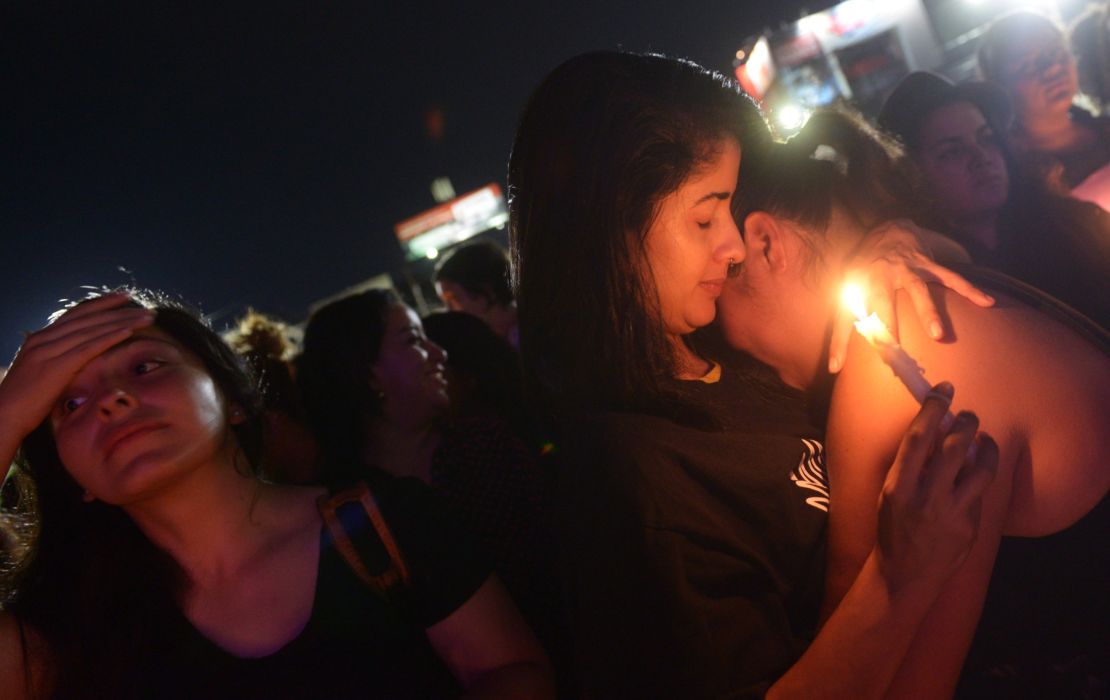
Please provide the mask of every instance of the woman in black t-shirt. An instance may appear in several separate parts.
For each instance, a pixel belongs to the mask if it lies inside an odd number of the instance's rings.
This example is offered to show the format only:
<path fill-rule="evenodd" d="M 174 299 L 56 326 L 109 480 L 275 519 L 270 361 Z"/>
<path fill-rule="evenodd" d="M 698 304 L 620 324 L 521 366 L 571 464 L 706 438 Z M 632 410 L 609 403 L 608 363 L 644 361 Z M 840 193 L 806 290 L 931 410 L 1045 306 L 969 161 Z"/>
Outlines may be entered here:
<path fill-rule="evenodd" d="M 422 486 L 401 481 L 371 484 L 386 529 L 376 550 L 372 533 L 351 539 L 372 554 L 392 538 L 407 571 L 401 602 L 382 605 L 336 555 L 317 508 L 324 489 L 269 484 L 252 475 L 261 447 L 261 422 L 252 384 L 233 352 L 192 313 L 167 300 L 139 293 L 110 293 L 72 306 L 42 330 L 29 335 L 0 387 L 0 458 L 8 464 L 21 449 L 21 473 L 35 484 L 20 505 L 34 523 L 32 548 L 20 577 L 4 588 L 15 593 L 0 617 L 0 684 L 6 697 L 251 697 L 452 696 L 461 686 L 474 696 L 531 698 L 552 693 L 545 656 L 498 583 L 474 558 L 449 524 L 439 526 Z"/>

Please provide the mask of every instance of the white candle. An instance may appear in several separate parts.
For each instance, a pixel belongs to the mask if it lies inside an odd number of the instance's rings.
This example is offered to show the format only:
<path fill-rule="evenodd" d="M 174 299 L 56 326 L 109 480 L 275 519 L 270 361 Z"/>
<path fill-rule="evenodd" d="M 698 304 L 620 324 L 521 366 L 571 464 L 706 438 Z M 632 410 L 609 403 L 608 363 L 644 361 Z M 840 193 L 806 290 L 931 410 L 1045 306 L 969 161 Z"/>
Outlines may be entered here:
<path fill-rule="evenodd" d="M 855 328 L 878 352 L 882 360 L 886 363 L 919 403 L 924 401 L 932 386 L 924 376 L 924 371 L 917 363 L 895 340 L 883 323 L 874 312 L 854 323 Z"/>
<path fill-rule="evenodd" d="M 854 323 L 856 329 L 878 353 L 884 362 L 907 389 L 918 403 L 923 403 L 932 389 L 930 382 L 925 378 L 923 369 L 896 341 L 885 325 L 875 313 L 867 313 L 862 290 L 854 284 L 846 284 L 842 293 L 843 302 L 851 310 L 858 320 Z M 955 417 L 949 411 L 941 425 L 946 429 L 950 426 Z"/>

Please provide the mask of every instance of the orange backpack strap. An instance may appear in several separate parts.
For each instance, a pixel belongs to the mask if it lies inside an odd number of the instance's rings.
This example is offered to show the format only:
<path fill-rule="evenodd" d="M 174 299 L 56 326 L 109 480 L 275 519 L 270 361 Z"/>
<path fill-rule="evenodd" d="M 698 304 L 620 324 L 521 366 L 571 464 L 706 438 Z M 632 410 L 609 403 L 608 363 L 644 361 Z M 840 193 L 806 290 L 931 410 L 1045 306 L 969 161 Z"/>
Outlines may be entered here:
<path fill-rule="evenodd" d="M 377 502 L 366 483 L 361 482 L 356 486 L 334 494 L 325 494 L 318 499 L 317 505 L 336 549 L 359 579 L 373 591 L 388 600 L 394 599 L 396 594 L 410 585 L 410 573 L 400 548 L 382 514 Z M 382 544 L 389 560 L 384 570 L 376 571 L 366 562 L 353 541 L 351 536 L 366 536 L 368 522 Z"/>

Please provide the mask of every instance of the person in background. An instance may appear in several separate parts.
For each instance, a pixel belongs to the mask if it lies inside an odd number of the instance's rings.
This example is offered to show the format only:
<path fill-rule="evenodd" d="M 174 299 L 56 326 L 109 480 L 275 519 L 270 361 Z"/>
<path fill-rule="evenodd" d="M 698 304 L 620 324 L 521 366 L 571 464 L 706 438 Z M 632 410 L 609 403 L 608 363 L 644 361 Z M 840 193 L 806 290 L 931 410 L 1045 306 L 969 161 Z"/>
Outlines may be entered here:
<path fill-rule="evenodd" d="M 546 553 L 541 523 L 545 480 L 533 452 L 504 421 L 470 420 L 451 423 L 446 352 L 426 337 L 420 318 L 390 290 L 373 289 L 337 300 L 314 311 L 307 324 L 296 372 L 309 420 L 325 458 L 324 483 L 366 478 L 380 473 L 414 477 L 431 486 L 459 521 L 476 536 L 518 605 L 531 621 L 541 618 L 535 611 L 548 608 L 541 564 Z"/>
<path fill-rule="evenodd" d="M 1110 322 L 1110 287 L 1106 283 L 1110 270 L 1110 214 L 1088 202 L 1082 202 L 1050 188 L 1043 180 L 1018 166 L 1003 137 L 1012 117 L 1005 94 L 989 83 L 954 84 L 932 73 L 916 72 L 906 77 L 887 99 L 878 117 L 878 125 L 899 140 L 904 150 L 892 143 L 883 144 L 890 157 L 902 159 L 909 169 L 898 196 L 906 214 L 920 224 L 949 235 L 968 250 L 975 264 L 998 270 L 1050 294 L 1106 327 Z M 873 135 L 877 143 L 884 143 L 883 137 Z"/>
<path fill-rule="evenodd" d="M 1076 61 L 1079 88 L 1081 92 L 1092 104 L 1098 114 L 1103 115 L 1110 106 L 1110 27 L 1106 2 L 1090 5 L 1069 24 L 1068 33 L 1069 44 Z"/>
<path fill-rule="evenodd" d="M 1016 118 L 1012 130 L 1005 135 L 1028 166 L 1057 186 L 1079 198 L 1110 208 L 1110 118 L 1094 116 L 1073 104 L 1079 88 L 1075 59 L 1071 53 L 1063 29 L 1047 17 L 1032 11 L 1016 11 L 994 21 L 980 40 L 978 64 L 981 77 L 1005 89 L 1012 102 Z"/>
<path fill-rule="evenodd" d="M 463 312 L 448 311 L 430 314 L 422 320 L 427 336 L 447 352 L 446 369 L 453 421 L 470 418 L 493 418 L 519 427 L 523 437 L 531 432 L 526 423 L 527 417 L 523 394 L 523 381 L 518 353 L 501 337 L 474 315 Z"/>
<path fill-rule="evenodd" d="M 325 489 L 272 484 L 257 478 L 264 429 L 254 383 L 237 355 L 190 310 L 153 293 L 111 293 L 73 305 L 26 339 L 0 387 L 0 459 L 9 463 L 19 449 L 21 477 L 34 482 L 34 542 L 4 604 L 0 619 L 0 685 L 6 698 L 182 698 L 457 697 L 551 697 L 552 684 L 546 657 L 498 581 L 474 555 L 473 545 L 438 511 L 424 485 L 414 480 L 377 480 L 371 490 L 378 517 L 373 534 L 347 531 L 348 544 L 373 553 L 387 547 L 385 532 L 404 556 L 390 557 L 391 566 L 405 570 L 391 589 L 370 588 L 340 549 L 320 507 Z"/>
<path fill-rule="evenodd" d="M 503 248 L 495 242 L 486 240 L 465 244 L 448 253 L 436 266 L 434 278 L 438 295 L 449 310 L 465 312 L 480 318 L 515 349 L 519 349 L 519 333 L 517 323 L 517 312 L 510 284 L 510 273 L 508 256 Z"/>
<path fill-rule="evenodd" d="M 289 339 L 285 324 L 276 319 L 251 310 L 238 323 L 229 340 L 230 346 L 247 360 L 258 382 L 265 412 L 267 433 L 262 463 L 267 478 L 284 483 L 307 484 L 319 482 L 318 449 L 309 427 L 293 374 L 292 360 L 296 349 Z"/>
<path fill-rule="evenodd" d="M 1110 526 L 1109 470 L 1110 424 L 1110 335 L 1066 314 L 1051 314 L 1051 299 L 1011 297 L 1004 288 L 990 288 L 998 303 L 986 310 L 936 288 L 955 330 L 951 342 L 933 343 L 914 326 L 901 333 L 901 346 L 933 377 L 946 377 L 957 387 L 953 408 L 975 409 L 983 429 L 998 437 L 1000 471 L 984 501 L 984 516 L 974 549 L 933 605 L 890 690 L 892 697 L 950 698 L 978 621 L 1002 534 L 1012 535 L 1001 548 L 1002 574 L 988 602 L 983 632 L 974 650 L 964 689 L 970 693 L 995 690 L 980 697 L 1007 697 L 1022 684 L 1031 697 L 1080 697 L 1088 672 L 1105 682 L 1110 652 L 1109 558 L 1102 533 Z M 780 154 L 748 165 L 748 186 L 740 189 L 738 214 L 747 251 L 738 275 L 727 282 L 719 303 L 719 326 L 729 343 L 773 367 L 786 384 L 812 395 L 829 385 L 822 362 L 827 332 L 839 308 L 842 270 L 868 228 L 897 214 L 898 197 L 887 194 L 899 175 L 883 144 L 848 115 L 818 112 Z M 826 609 L 833 608 L 858 575 L 874 542 L 880 489 L 905 427 L 919 406 L 874 350 L 857 334 L 832 392 L 828 426 L 828 473 L 831 496 Z M 833 149 L 844 171 L 812 154 Z M 1004 664 L 1014 669 L 1005 680 Z M 1043 577 L 1033 572 L 1051 566 Z"/>
<path fill-rule="evenodd" d="M 745 252 L 732 212 L 734 195 L 747 187 L 747 162 L 769 146 L 770 134 L 759 110 L 730 80 L 690 62 L 653 55 L 595 52 L 571 58 L 545 77 L 524 108 L 509 161 L 510 231 L 526 375 L 559 422 L 562 450 L 558 496 L 567 597 L 584 698 L 882 697 L 935 596 L 970 548 L 979 520 L 979 495 L 994 476 L 993 441 L 976 433 L 976 420 L 965 414 L 949 433 L 938 428 L 950 394 L 943 386 L 926 402 L 890 472 L 876 547 L 850 592 L 819 630 L 816 621 L 823 576 L 827 491 L 823 488 L 821 445 L 791 391 L 715 362 L 690 344 L 688 334 L 714 321 L 716 299 Z M 973 441 L 978 459 L 963 459 Z"/>

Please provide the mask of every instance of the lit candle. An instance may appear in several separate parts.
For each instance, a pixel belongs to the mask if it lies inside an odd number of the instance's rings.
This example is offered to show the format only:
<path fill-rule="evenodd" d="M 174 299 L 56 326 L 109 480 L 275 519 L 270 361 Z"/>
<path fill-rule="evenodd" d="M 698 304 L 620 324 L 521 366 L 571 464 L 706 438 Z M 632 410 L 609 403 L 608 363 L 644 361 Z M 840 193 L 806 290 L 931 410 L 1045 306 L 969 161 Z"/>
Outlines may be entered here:
<path fill-rule="evenodd" d="M 885 325 L 874 312 L 867 314 L 863 291 L 857 286 L 850 283 L 845 285 L 842 291 L 842 300 L 845 305 L 856 317 L 855 328 L 879 354 L 883 361 L 910 392 L 918 403 L 922 403 L 933 388 L 924 375 L 924 371 L 917 363 L 896 341 Z M 947 429 L 955 418 L 949 411 L 942 422 L 942 427 Z"/>

